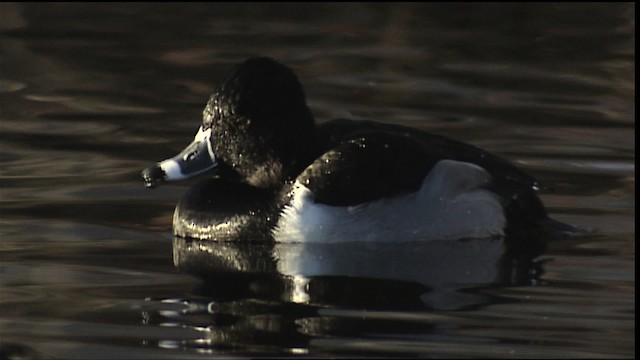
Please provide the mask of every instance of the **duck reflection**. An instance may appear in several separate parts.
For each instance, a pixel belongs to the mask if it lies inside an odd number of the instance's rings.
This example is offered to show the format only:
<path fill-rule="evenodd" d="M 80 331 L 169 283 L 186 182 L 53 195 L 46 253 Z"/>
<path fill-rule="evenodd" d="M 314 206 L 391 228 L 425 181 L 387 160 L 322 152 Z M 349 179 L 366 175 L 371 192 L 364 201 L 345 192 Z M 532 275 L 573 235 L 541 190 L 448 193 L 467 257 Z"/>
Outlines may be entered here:
<path fill-rule="evenodd" d="M 360 242 L 328 244 L 308 243 L 282 243 L 198 240 L 175 237 L 173 243 L 175 265 L 181 270 L 198 276 L 203 280 L 190 296 L 177 299 L 149 300 L 143 315 L 145 324 L 174 329 L 178 326 L 184 333 L 167 336 L 173 338 L 159 341 L 157 346 L 209 352 L 249 349 L 254 353 L 306 354 L 313 345 L 311 341 L 319 336 L 337 336 L 360 337 L 369 334 L 428 334 L 441 320 L 429 310 L 468 310 L 505 300 L 491 294 L 490 288 L 538 283 L 542 268 L 540 262 L 534 260 L 533 253 L 514 252 L 503 238 L 474 239 L 420 242 L 364 244 Z"/>
<path fill-rule="evenodd" d="M 502 237 L 455 240 L 436 240 L 424 242 L 363 243 L 358 241 L 343 243 L 268 243 L 237 241 L 218 242 L 175 237 L 173 244 L 175 265 L 182 270 L 203 278 L 202 294 L 212 296 L 248 296 L 295 303 L 349 307 L 394 308 L 460 309 L 481 305 L 491 300 L 476 294 L 475 289 L 500 286 L 533 284 L 538 282 L 542 269 L 531 253 L 520 251 L 515 253 Z"/>

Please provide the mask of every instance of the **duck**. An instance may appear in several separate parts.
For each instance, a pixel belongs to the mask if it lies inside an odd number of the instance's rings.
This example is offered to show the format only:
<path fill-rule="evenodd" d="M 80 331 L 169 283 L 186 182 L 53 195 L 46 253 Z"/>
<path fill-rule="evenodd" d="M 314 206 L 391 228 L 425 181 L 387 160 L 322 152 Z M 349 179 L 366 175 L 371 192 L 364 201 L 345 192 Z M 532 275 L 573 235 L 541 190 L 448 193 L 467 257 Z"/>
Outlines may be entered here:
<path fill-rule="evenodd" d="M 163 183 L 199 177 L 204 178 L 184 194 L 176 206 L 173 217 L 174 236 L 199 240 L 292 243 L 396 242 L 480 238 L 499 238 L 543 228 L 566 231 L 569 226 L 550 219 L 536 191 L 543 187 L 536 179 L 507 160 L 472 145 L 409 127 L 366 120 L 336 119 L 317 124 L 308 106 L 302 85 L 291 68 L 269 57 L 253 57 L 234 66 L 210 97 L 203 111 L 202 122 L 192 142 L 177 155 L 142 170 L 142 177 L 146 186 L 152 188 Z"/>

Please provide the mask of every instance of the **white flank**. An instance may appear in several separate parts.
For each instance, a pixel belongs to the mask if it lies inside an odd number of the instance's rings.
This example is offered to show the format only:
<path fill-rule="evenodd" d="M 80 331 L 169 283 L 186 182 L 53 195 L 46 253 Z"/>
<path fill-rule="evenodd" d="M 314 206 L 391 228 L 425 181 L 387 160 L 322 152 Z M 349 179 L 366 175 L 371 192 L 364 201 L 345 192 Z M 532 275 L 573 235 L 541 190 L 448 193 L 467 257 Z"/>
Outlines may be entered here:
<path fill-rule="evenodd" d="M 443 160 L 437 163 L 425 179 L 418 192 L 383 199 L 349 207 L 331 206 L 314 202 L 313 194 L 308 188 L 298 182 L 294 184 L 292 201 L 283 210 L 277 225 L 273 232 L 275 240 L 279 242 L 306 242 L 329 243 L 356 241 L 421 241 L 439 239 L 484 238 L 496 235 L 503 235 L 506 222 L 503 209 L 497 196 L 491 192 L 479 187 L 488 183 L 491 177 L 485 170 L 474 164 L 450 160 Z"/>

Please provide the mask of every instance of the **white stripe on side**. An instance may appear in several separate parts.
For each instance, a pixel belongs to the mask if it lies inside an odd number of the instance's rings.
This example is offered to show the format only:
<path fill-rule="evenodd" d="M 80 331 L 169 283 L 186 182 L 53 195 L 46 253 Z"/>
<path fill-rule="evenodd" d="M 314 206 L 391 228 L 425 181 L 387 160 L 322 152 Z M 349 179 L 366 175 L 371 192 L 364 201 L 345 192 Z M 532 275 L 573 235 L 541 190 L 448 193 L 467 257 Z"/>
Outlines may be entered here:
<path fill-rule="evenodd" d="M 383 199 L 348 207 L 341 207 L 315 203 L 312 192 L 298 181 L 294 185 L 292 201 L 284 209 L 273 233 L 275 240 L 279 242 L 308 242 L 329 243 L 355 241 L 417 241 L 471 238 L 483 238 L 498 235 L 503 235 L 506 222 L 504 211 L 497 195 L 480 187 L 490 182 L 491 176 L 482 168 L 473 164 L 450 160 L 439 161 L 424 180 L 418 192 Z"/>

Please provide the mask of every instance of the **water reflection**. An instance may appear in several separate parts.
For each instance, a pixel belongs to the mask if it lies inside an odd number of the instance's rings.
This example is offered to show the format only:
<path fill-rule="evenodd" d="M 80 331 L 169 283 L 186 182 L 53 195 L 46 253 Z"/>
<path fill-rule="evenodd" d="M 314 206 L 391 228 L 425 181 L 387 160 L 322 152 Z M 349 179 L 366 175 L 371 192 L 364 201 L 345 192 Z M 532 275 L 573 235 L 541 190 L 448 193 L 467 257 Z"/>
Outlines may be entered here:
<path fill-rule="evenodd" d="M 516 252 L 508 248 L 503 238 L 369 244 L 361 242 L 331 244 L 313 243 L 260 243 L 207 241 L 174 237 L 174 264 L 181 270 L 195 274 L 204 279 L 204 294 L 216 296 L 230 290 L 252 296 L 296 303 L 351 307 L 412 307 L 438 309 L 460 309 L 483 304 L 482 297 L 468 296 L 475 289 L 498 286 L 534 284 L 542 270 L 527 251 Z"/>
<path fill-rule="evenodd" d="M 225 242 L 196 240 L 173 237 L 174 264 L 182 270 L 197 275 L 203 282 L 186 298 L 148 299 L 143 312 L 143 323 L 149 326 L 180 327 L 191 329 L 194 337 L 159 340 L 157 346 L 178 349 L 196 349 L 202 352 L 235 349 L 252 349 L 253 353 L 306 353 L 313 338 L 330 336 L 357 337 L 369 334 L 420 334 L 426 336 L 434 331 L 443 316 L 423 310 L 469 310 L 505 301 L 486 290 L 494 287 L 537 284 L 542 270 L 542 264 L 523 252 L 515 255 L 501 238 L 405 243 L 386 243 L 366 244 L 359 242 L 334 244 Z"/>

